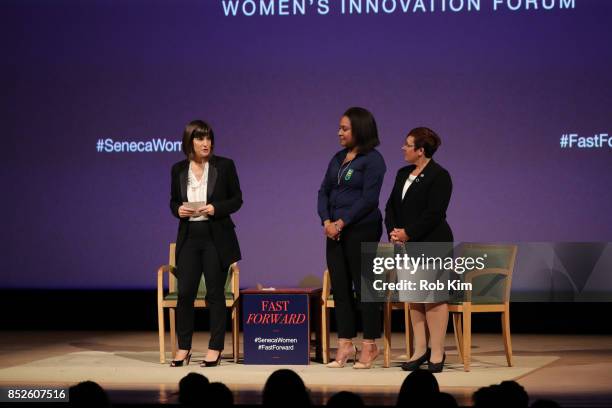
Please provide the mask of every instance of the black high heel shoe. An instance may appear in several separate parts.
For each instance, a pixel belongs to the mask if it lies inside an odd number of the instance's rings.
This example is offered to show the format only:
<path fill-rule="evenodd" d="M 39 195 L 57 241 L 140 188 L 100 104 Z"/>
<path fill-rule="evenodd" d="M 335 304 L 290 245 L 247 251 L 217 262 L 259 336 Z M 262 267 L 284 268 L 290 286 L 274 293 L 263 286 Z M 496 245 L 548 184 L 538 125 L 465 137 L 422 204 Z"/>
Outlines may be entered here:
<path fill-rule="evenodd" d="M 185 358 L 181 360 L 172 360 L 170 364 L 170 367 L 180 367 L 189 365 L 190 360 L 192 355 L 191 350 L 190 350 Z"/>
<path fill-rule="evenodd" d="M 209 361 L 203 360 L 201 364 L 200 363 L 200 367 L 212 367 L 220 365 L 221 358 L 222 356 L 222 351 L 224 350 L 220 350 L 217 359 L 214 361 Z"/>
<path fill-rule="evenodd" d="M 428 371 L 431 373 L 438 373 L 443 371 L 444 362 L 445 362 L 446 355 L 444 352 L 442 361 L 438 363 L 433 363 L 429 360 L 428 367 Z"/>
<path fill-rule="evenodd" d="M 402 370 L 407 371 L 413 371 L 417 369 L 424 363 L 429 360 L 431 353 L 431 349 L 427 348 L 426 352 L 420 357 L 418 359 L 410 361 L 404 362 L 403 362 L 401 366 Z"/>

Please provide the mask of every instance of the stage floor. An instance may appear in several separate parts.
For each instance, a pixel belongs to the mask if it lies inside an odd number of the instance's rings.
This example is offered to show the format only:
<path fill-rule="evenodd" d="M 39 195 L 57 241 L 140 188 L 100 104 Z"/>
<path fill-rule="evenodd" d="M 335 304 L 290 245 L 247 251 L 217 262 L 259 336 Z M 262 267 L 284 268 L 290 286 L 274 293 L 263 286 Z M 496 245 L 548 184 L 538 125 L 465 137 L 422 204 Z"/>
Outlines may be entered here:
<path fill-rule="evenodd" d="M 160 364 L 156 332 L 3 332 L 0 342 L 0 385 L 58 385 L 67 386 L 86 379 L 96 381 L 108 390 L 113 402 L 124 403 L 176 402 L 177 382 L 187 373 L 193 371 L 203 373 L 212 381 L 221 381 L 230 387 L 234 393 L 236 403 L 259 403 L 262 386 L 271 372 L 282 367 L 288 367 L 299 373 L 311 391 L 314 403 L 322 404 L 337 391 L 348 390 L 361 394 L 367 403 L 377 405 L 393 405 L 401 383 L 406 375 L 398 366 L 404 358 L 403 335 L 396 332 L 393 337 L 393 363 L 391 368 L 382 368 L 382 355 L 377 368 L 370 370 L 354 370 L 349 367 L 333 370 L 315 362 L 308 366 L 258 366 L 233 364 L 228 353 L 220 368 L 200 368 L 198 364 L 206 349 L 208 333 L 198 331 L 194 340 L 194 357 L 189 367 L 173 368 Z M 487 334 L 474 334 L 473 339 L 472 371 L 465 373 L 459 361 L 452 335 L 447 336 L 447 363 L 444 372 L 436 375 L 443 391 L 453 394 L 461 405 L 471 405 L 471 394 L 480 387 L 507 380 L 516 380 L 526 388 L 532 399 L 547 398 L 557 400 L 565 406 L 612 406 L 612 336 L 540 335 L 513 335 L 514 367 L 506 367 L 501 335 Z M 225 350 L 232 350 L 229 342 Z"/>

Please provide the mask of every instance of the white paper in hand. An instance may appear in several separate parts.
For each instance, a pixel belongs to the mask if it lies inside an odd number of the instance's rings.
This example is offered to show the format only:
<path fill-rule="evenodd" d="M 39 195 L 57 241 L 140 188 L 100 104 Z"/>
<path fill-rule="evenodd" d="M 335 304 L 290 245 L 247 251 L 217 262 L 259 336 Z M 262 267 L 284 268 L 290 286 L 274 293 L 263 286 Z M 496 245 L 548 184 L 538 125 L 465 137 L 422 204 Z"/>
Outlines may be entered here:
<path fill-rule="evenodd" d="M 197 212 L 198 209 L 207 205 L 207 203 L 202 201 L 198 202 L 183 202 L 183 205 L 196 211 L 193 215 L 193 217 L 199 216 L 203 216 L 207 215 L 202 211 L 203 212 Z"/>

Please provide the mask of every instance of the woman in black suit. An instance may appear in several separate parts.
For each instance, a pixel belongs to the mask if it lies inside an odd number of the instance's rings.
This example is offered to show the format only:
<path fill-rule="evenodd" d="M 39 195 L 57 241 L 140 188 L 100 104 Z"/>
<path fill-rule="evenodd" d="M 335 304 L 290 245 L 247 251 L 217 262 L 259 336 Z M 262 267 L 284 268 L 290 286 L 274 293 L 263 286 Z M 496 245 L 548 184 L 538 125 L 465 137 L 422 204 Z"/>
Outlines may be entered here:
<path fill-rule="evenodd" d="M 446 212 L 452 192 L 452 181 L 448 172 L 431 158 L 442 142 L 439 137 L 433 130 L 423 127 L 410 130 L 402 148 L 405 160 L 411 164 L 398 171 L 393 189 L 386 206 L 385 223 L 390 241 L 394 243 L 419 242 L 453 242 L 452 231 L 446 220 Z M 448 302 L 436 302 L 434 303 L 411 303 L 411 318 L 414 332 L 415 350 L 409 361 L 403 363 L 402 368 L 407 371 L 414 370 L 427 361 L 431 372 L 441 372 L 445 361 L 444 344 L 448 320 Z M 426 334 L 428 330 L 430 338 L 428 347 Z"/>
<path fill-rule="evenodd" d="M 207 287 L 206 298 L 210 313 L 210 338 L 208 350 L 202 366 L 215 366 L 219 364 L 224 344 L 226 317 L 225 294 L 225 284 L 229 267 L 233 263 L 241 259 L 240 249 L 230 215 L 238 210 L 242 204 L 242 195 L 235 166 L 232 160 L 212 154 L 215 142 L 213 129 L 204 121 L 194 120 L 187 125 L 183 133 L 182 149 L 187 159 L 173 165 L 171 173 L 171 194 L 170 207 L 173 215 L 180 219 L 176 244 L 176 254 L 178 289 L 177 316 L 177 329 L 179 348 L 170 366 L 176 367 L 189 364 L 191 356 L 191 344 L 194 327 L 194 303 L 202 273 Z"/>

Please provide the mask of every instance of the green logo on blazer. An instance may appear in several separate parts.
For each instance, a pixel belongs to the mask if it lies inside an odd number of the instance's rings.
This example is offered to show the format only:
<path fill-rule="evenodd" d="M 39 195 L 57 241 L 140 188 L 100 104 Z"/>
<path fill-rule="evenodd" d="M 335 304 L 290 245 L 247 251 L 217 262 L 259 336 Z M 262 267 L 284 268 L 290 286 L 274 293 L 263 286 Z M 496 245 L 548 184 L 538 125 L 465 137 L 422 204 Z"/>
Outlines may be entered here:
<path fill-rule="evenodd" d="M 353 169 L 349 169 L 346 174 L 345 177 L 345 181 L 349 181 L 353 173 Z"/>

